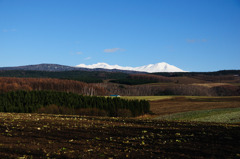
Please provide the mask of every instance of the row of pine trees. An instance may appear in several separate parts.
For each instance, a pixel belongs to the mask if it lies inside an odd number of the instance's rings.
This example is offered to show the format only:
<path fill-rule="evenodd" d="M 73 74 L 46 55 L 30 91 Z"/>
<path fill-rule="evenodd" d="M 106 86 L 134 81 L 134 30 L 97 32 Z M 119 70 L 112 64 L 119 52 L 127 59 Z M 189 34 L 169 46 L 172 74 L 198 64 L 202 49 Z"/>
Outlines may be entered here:
<path fill-rule="evenodd" d="M 77 109 L 97 109 L 106 111 L 108 116 L 117 116 L 118 110 L 130 110 L 132 115 L 133 116 L 137 116 L 149 113 L 150 109 L 149 101 L 143 100 L 126 100 L 119 98 L 105 97 L 89 96 L 85 96 L 72 93 L 63 92 L 49 91 L 11 91 L 13 92 L 0 93 L 0 112 L 8 112 L 29 113 L 36 112 L 43 107 L 46 107 L 50 105 L 56 105 L 60 107 L 64 107 L 76 110 Z"/>

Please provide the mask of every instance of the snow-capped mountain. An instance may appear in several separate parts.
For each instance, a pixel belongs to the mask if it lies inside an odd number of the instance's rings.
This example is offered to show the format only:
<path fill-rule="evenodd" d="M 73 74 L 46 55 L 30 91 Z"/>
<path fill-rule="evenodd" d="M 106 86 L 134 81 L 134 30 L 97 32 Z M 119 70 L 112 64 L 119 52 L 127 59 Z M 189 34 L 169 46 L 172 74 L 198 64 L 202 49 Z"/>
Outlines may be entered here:
<path fill-rule="evenodd" d="M 162 63 L 152 64 L 142 66 L 138 67 L 125 67 L 117 65 L 110 65 L 106 63 L 99 63 L 90 65 L 80 64 L 75 67 L 78 67 L 92 69 L 100 68 L 105 69 L 112 69 L 125 70 L 134 71 L 147 72 L 151 73 L 156 72 L 186 72 L 181 69 L 167 63 L 163 62 Z"/>

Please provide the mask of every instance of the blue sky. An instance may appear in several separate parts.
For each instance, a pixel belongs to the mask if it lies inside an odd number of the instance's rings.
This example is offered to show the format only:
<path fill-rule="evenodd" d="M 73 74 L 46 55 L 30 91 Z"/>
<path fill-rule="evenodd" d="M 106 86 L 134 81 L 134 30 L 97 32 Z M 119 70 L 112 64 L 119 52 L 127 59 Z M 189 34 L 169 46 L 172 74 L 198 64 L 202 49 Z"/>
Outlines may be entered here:
<path fill-rule="evenodd" d="M 7 66 L 15 66 L 44 63 L 53 63 L 74 66 L 82 63 L 87 64 L 93 64 L 99 62 L 105 62 L 112 65 L 117 64 L 123 66 L 139 66 L 161 62 L 166 62 L 187 71 L 213 71 L 231 69 L 240 69 L 240 0 L 0 0 L 0 67 Z"/>

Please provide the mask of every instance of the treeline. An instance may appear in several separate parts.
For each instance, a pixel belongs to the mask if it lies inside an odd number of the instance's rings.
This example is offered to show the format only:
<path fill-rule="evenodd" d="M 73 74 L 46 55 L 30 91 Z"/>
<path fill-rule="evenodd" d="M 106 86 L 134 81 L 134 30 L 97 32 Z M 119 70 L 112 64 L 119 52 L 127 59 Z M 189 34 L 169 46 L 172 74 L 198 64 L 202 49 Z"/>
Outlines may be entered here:
<path fill-rule="evenodd" d="M 35 71 L 17 70 L 0 70 L 0 77 L 20 77 L 29 78 L 27 77 L 36 78 L 53 78 L 64 79 L 80 81 L 88 83 L 101 83 L 106 79 L 119 79 L 124 78 L 128 76 L 128 74 L 124 73 L 117 72 L 113 72 L 93 71 L 62 71 L 58 72 L 40 71 Z"/>
<path fill-rule="evenodd" d="M 223 83 L 240 83 L 240 70 L 223 70 L 225 71 L 209 72 L 189 72 L 171 73 L 153 73 L 153 75 L 164 76 L 164 77 L 168 77 L 172 79 L 174 79 L 174 77 L 178 78 L 185 78 L 186 81 L 183 83 L 186 83 L 189 79 L 187 78 L 193 79 L 202 80 L 202 82 L 206 82 Z"/>
<path fill-rule="evenodd" d="M 200 75 L 196 76 L 193 78 L 203 80 L 207 82 L 211 82 L 220 83 L 224 82 L 229 83 L 240 83 L 240 78 L 238 76 L 230 75 L 218 75 L 214 76 L 204 75 Z"/>
<path fill-rule="evenodd" d="M 101 110 L 105 112 L 107 116 L 119 116 L 119 115 L 129 111 L 132 116 L 137 116 L 149 113 L 150 109 L 149 101 L 143 100 L 126 100 L 118 98 L 90 96 L 85 96 L 72 93 L 61 92 L 49 91 L 13 91 L 15 92 L 0 93 L 0 112 L 10 112 L 27 113 L 38 112 L 39 110 L 43 110 L 43 108 L 49 108 L 47 107 L 53 108 L 53 106 L 62 107 L 67 109 L 60 109 L 63 110 L 67 110 L 68 114 L 77 114 L 77 112 L 84 112 L 81 110 Z"/>
<path fill-rule="evenodd" d="M 19 90 L 24 90 L 28 91 L 35 90 L 52 90 L 56 91 L 69 92 L 86 95 L 106 95 L 106 90 L 103 88 L 96 85 L 84 83 L 84 82 L 70 80 L 66 80 L 47 78 L 25 78 L 5 77 L 0 77 L 0 92 L 5 92 Z"/>
<path fill-rule="evenodd" d="M 98 85 L 102 87 L 112 94 L 118 94 L 128 96 L 149 96 L 170 95 L 177 95 L 198 96 L 239 96 L 240 94 L 240 86 L 236 85 L 222 85 L 210 87 L 203 86 L 199 85 L 187 84 L 164 84 L 160 85 L 156 84 L 156 85 L 152 84 L 138 85 L 121 85 L 113 83 L 112 84 L 108 83 L 108 84 L 103 83 Z"/>
<path fill-rule="evenodd" d="M 215 76 L 230 75 L 239 75 L 240 77 L 240 70 L 220 70 L 222 71 L 208 72 L 165 72 L 153 73 L 151 74 L 158 75 L 159 75 L 167 77 L 180 77 L 184 76 L 188 77 L 193 76 L 204 75 L 211 76 Z"/>
<path fill-rule="evenodd" d="M 146 80 L 156 82 L 164 82 L 162 83 L 168 82 L 172 82 L 172 80 L 170 78 L 162 76 L 150 74 L 134 74 L 127 76 L 131 79 L 140 80 Z"/>
<path fill-rule="evenodd" d="M 159 90 L 155 95 L 178 95 L 197 96 L 239 96 L 240 94 L 240 87 L 238 86 L 224 85 L 212 87 L 208 87 L 195 85 L 174 85 L 176 86 L 162 88 L 160 89 Z"/>
<path fill-rule="evenodd" d="M 111 80 L 110 82 L 122 84 L 133 85 L 145 84 L 152 83 L 166 83 L 173 82 L 170 78 L 158 75 L 148 74 L 130 74 L 132 75 L 128 75 L 126 78 Z"/>

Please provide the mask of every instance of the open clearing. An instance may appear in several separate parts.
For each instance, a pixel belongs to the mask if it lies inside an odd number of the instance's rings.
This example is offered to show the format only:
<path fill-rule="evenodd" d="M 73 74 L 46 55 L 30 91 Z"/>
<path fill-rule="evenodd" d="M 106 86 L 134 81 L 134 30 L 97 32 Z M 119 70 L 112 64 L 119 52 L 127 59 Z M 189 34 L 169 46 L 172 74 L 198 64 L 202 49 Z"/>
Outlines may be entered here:
<path fill-rule="evenodd" d="M 88 117 L 75 116 L 28 114 L 0 113 L 0 158 L 65 158 L 236 158 L 240 157 L 240 124 L 227 124 L 184 122 L 172 122 L 152 120 L 143 120 L 118 118 Z"/>

